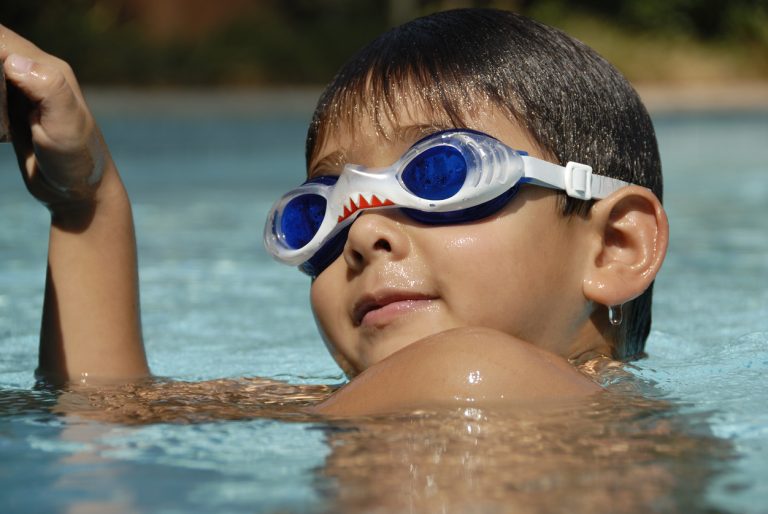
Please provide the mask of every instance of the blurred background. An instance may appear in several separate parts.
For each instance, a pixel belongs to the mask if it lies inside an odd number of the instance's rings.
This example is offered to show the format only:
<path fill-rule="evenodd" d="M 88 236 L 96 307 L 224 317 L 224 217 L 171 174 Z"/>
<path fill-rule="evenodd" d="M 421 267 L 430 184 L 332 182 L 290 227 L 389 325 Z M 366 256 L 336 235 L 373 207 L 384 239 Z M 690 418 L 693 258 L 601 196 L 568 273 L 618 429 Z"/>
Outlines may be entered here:
<path fill-rule="evenodd" d="M 497 7 L 513 10 L 560 28 L 597 49 L 637 84 L 708 84 L 768 82 L 768 0 L 484 0 L 44 0 L 3 0 L 0 6 L 0 22 L 68 61 L 85 84 L 145 86 L 246 86 L 319 85 L 328 82 L 337 68 L 356 50 L 385 29 L 417 16 L 444 9 L 471 6 Z"/>

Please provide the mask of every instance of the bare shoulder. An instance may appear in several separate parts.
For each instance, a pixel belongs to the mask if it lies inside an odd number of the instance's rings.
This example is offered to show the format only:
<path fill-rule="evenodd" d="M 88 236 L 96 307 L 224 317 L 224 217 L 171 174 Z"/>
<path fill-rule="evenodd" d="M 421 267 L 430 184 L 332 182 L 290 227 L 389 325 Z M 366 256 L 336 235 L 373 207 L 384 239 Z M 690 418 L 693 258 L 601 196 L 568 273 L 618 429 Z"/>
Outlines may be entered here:
<path fill-rule="evenodd" d="M 499 331 L 477 327 L 468 327 L 441 332 L 412 344 L 366 370 L 316 408 L 317 413 L 338 416 L 380 414 L 424 408 L 440 408 L 470 405 L 477 407 L 502 407 L 562 400 L 587 396 L 602 389 L 573 368 L 566 360 Z"/>

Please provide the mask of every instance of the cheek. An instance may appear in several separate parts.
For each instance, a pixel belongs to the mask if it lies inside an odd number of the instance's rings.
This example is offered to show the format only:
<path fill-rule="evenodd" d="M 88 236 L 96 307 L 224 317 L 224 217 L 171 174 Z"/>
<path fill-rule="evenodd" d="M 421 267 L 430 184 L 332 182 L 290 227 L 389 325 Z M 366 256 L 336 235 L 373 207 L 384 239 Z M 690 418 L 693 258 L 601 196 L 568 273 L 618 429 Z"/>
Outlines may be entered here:
<path fill-rule="evenodd" d="M 346 341 L 343 323 L 340 322 L 341 302 L 338 297 L 338 288 L 332 288 L 333 280 L 332 273 L 329 274 L 330 268 L 314 281 L 310 289 L 310 301 L 318 330 L 330 354 L 347 376 L 352 377 L 359 373 L 360 367 L 358 360 L 354 357 L 351 344 L 344 342 Z"/>
<path fill-rule="evenodd" d="M 330 271 L 326 269 L 312 284 L 310 290 L 310 301 L 312 310 L 319 330 L 327 345 L 330 345 L 330 341 L 338 340 L 337 334 L 334 334 L 334 328 L 338 328 L 338 324 L 331 321 L 335 318 L 334 314 L 338 308 L 338 294 L 334 294 L 331 286 L 332 282 L 331 277 L 325 275 Z"/>
<path fill-rule="evenodd" d="M 454 314 L 468 324 L 477 324 L 511 332 L 510 327 L 525 327 L 534 318 L 543 315 L 543 311 L 554 308 L 553 301 L 568 274 L 567 267 L 563 265 L 564 243 L 552 226 L 544 227 L 540 221 L 518 218 L 502 217 L 473 225 L 439 228 L 444 232 L 434 242 L 429 258 L 434 264 L 435 274 Z"/>
<path fill-rule="evenodd" d="M 344 261 L 340 258 L 323 271 L 313 282 L 310 289 L 310 303 L 317 323 L 324 335 L 335 336 L 348 333 L 351 326 L 351 322 L 349 310 L 350 290 L 348 286 L 347 271 Z"/>
<path fill-rule="evenodd" d="M 503 279 L 502 271 L 512 271 L 516 272 L 529 263 L 530 259 L 536 252 L 531 246 L 536 244 L 536 239 L 531 237 L 529 231 L 523 230 L 503 218 L 499 218 L 478 224 L 441 227 L 431 248 L 436 249 L 431 257 L 445 269 L 452 269 L 457 278 L 462 278 L 469 282 L 482 278 L 496 277 L 498 286 L 502 286 L 497 280 Z"/>
<path fill-rule="evenodd" d="M 498 223 L 491 221 L 487 223 L 430 228 L 431 243 L 426 257 L 430 264 L 441 291 L 450 298 L 449 304 L 460 309 L 462 314 L 476 316 L 491 307 L 493 303 L 500 300 L 499 294 L 505 290 L 510 282 L 514 282 L 517 266 L 511 264 L 520 261 L 514 254 L 517 245 L 513 244 L 514 235 L 504 234 L 504 228 Z"/>

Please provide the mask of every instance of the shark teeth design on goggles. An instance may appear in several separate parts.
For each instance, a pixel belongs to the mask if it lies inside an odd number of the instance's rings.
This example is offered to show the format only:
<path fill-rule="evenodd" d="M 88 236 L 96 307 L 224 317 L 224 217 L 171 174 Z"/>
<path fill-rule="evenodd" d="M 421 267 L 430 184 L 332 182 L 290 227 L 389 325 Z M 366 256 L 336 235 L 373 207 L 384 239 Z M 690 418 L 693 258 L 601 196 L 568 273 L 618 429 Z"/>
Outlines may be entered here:
<path fill-rule="evenodd" d="M 491 136 L 466 129 L 438 132 L 417 142 L 393 165 L 382 168 L 369 168 L 347 163 L 339 176 L 323 176 L 312 179 L 281 197 L 273 206 L 268 216 L 264 232 L 264 246 L 275 259 L 286 264 L 299 266 L 302 271 L 315 277 L 339 256 L 344 244 L 348 228 L 361 212 L 372 209 L 400 208 L 417 221 L 424 223 L 458 223 L 477 220 L 489 216 L 503 207 L 516 192 L 519 184 L 528 183 L 550 188 L 566 190 L 569 196 L 582 199 L 603 198 L 629 183 L 592 174 L 592 167 L 570 162 L 564 167 L 528 156 L 505 145 Z"/>
<path fill-rule="evenodd" d="M 343 214 L 338 216 L 337 223 L 341 223 L 354 214 L 359 210 L 374 208 L 378 208 L 396 205 L 389 199 L 380 200 L 375 194 L 371 194 L 368 200 L 362 193 L 359 194 L 357 204 L 352 197 L 349 200 L 349 206 L 344 205 Z"/>

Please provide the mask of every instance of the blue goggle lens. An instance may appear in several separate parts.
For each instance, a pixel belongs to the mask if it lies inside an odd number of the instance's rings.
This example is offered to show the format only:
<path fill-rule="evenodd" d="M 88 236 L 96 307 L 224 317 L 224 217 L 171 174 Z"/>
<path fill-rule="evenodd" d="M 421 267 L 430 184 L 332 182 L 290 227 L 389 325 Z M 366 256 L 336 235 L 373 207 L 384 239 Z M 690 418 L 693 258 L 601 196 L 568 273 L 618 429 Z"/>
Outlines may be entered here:
<path fill-rule="evenodd" d="M 327 204 L 326 199 L 321 196 L 313 194 L 303 194 L 290 200 L 283 209 L 280 225 L 285 244 L 294 249 L 301 249 L 310 242 L 317 232 L 324 218 Z"/>
<path fill-rule="evenodd" d="M 467 175 L 467 164 L 465 158 L 459 150 L 450 146 L 443 145 L 428 149 L 411 160 L 402 172 L 401 177 L 403 183 L 412 193 L 421 198 L 431 200 L 443 200 L 453 196 L 460 190 L 464 183 Z"/>

